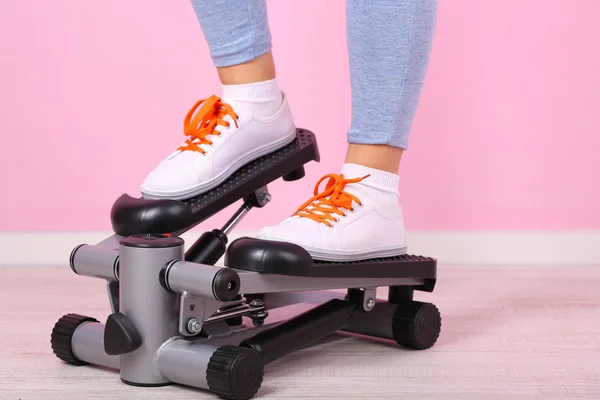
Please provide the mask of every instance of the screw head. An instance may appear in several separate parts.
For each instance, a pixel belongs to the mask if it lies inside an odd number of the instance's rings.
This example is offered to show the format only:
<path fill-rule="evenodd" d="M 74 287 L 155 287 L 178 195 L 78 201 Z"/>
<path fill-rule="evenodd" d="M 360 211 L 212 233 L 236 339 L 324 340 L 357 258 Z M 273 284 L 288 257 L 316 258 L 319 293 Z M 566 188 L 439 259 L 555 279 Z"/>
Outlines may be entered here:
<path fill-rule="evenodd" d="M 369 309 L 374 307 L 375 305 L 375 300 L 371 298 L 369 298 L 366 303 L 366 304 Z"/>
<path fill-rule="evenodd" d="M 189 332 L 195 334 L 199 333 L 200 332 L 202 328 L 202 324 L 195 318 L 191 318 L 188 322 L 187 327 Z"/>
<path fill-rule="evenodd" d="M 259 306 L 263 306 L 264 304 L 263 300 L 259 299 L 254 299 L 250 302 L 250 306 L 259 307 Z"/>

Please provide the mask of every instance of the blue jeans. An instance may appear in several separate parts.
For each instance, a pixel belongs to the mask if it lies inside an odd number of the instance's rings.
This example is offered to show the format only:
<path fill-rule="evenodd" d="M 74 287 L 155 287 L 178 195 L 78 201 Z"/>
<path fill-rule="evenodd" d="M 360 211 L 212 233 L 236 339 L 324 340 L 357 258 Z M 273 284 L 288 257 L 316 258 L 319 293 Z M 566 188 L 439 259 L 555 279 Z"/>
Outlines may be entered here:
<path fill-rule="evenodd" d="M 371 144 L 383 144 L 406 149 L 412 124 L 419 100 L 429 60 L 437 12 L 437 0 L 346 0 L 347 38 L 351 81 L 352 115 L 351 129 L 347 132 L 348 143 Z M 268 23 L 266 0 L 191 0 L 209 47 L 212 59 L 217 67 L 236 65 L 250 61 L 271 50 L 271 36 Z"/>

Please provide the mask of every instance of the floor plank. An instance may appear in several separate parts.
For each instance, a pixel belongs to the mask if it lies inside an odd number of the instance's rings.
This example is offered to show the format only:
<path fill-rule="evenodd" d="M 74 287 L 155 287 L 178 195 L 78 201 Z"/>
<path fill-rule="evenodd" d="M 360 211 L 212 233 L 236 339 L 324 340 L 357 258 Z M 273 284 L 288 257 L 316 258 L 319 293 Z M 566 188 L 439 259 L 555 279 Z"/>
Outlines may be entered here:
<path fill-rule="evenodd" d="M 420 300 L 433 302 L 441 309 L 443 320 L 442 335 L 434 348 L 423 352 L 402 350 L 388 343 L 351 338 L 325 344 L 291 355 L 267 367 L 264 384 L 256 399 L 316 399 L 320 398 L 359 399 L 600 399 L 600 266 L 562 267 L 522 267 L 518 266 L 478 267 L 440 266 L 438 286 L 433 294 L 418 294 Z M 72 311 L 92 316 L 102 321 L 109 313 L 105 287 L 102 281 L 75 275 L 68 267 L 0 267 L 0 399 L 14 400 L 117 399 L 210 399 L 215 397 L 203 391 L 175 386 L 146 389 L 127 386 L 121 383 L 116 372 L 93 367 L 74 367 L 61 363 L 52 353 L 49 342 L 51 329 L 59 317 Z"/>

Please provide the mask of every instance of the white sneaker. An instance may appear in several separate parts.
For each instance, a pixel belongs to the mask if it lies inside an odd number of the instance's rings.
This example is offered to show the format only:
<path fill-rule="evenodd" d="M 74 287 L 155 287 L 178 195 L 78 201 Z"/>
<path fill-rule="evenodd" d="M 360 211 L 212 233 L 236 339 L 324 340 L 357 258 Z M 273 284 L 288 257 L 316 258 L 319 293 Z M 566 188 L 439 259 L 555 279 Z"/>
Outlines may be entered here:
<path fill-rule="evenodd" d="M 245 108 L 243 102 L 228 104 L 216 95 L 197 102 L 187 115 L 184 124 L 184 131 L 188 139 L 175 151 L 164 160 L 149 174 L 140 187 L 143 196 L 148 199 L 171 199 L 178 200 L 187 199 L 211 190 L 222 183 L 243 165 L 285 146 L 295 139 L 296 129 L 287 98 L 284 94 L 281 105 L 277 111 L 269 117 L 258 116 Z"/>
<path fill-rule="evenodd" d="M 407 243 L 402 210 L 398 201 L 398 175 L 353 164 L 345 164 L 340 175 L 331 174 L 323 177 L 315 186 L 315 196 L 301 206 L 295 214 L 278 225 L 262 229 L 256 237 L 260 239 L 291 242 L 300 246 L 309 252 L 314 259 L 330 261 L 349 261 L 396 256 L 407 252 Z M 318 194 L 320 183 L 329 178 L 325 190 Z"/>

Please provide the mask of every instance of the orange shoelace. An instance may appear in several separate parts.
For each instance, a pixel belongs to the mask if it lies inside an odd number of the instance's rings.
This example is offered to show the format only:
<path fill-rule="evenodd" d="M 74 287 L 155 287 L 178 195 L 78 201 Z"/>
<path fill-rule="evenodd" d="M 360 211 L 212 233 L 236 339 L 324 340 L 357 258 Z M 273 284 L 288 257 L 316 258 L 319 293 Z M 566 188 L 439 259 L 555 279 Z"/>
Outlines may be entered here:
<path fill-rule="evenodd" d="M 368 175 L 361 178 L 349 179 L 345 179 L 342 174 L 328 174 L 321 178 L 317 183 L 314 190 L 314 196 L 300 207 L 298 209 L 294 215 L 311 219 L 318 222 L 323 223 L 330 227 L 333 225 L 330 221 L 338 221 L 337 215 L 345 215 L 345 212 L 341 210 L 342 208 L 350 211 L 354 211 L 352 204 L 354 200 L 360 207 L 362 204 L 359 198 L 343 190 L 346 185 L 352 183 L 357 183 L 368 177 Z M 329 178 L 324 191 L 319 194 L 319 187 L 323 181 Z"/>
<path fill-rule="evenodd" d="M 206 99 L 197 101 L 186 116 L 184 122 L 184 133 L 188 138 L 184 144 L 177 149 L 183 151 L 188 150 L 197 151 L 205 155 L 205 150 L 199 146 L 203 144 L 212 146 L 212 142 L 206 138 L 209 135 L 220 135 L 221 133 L 215 129 L 218 126 L 230 127 L 230 123 L 224 120 L 225 116 L 229 115 L 237 125 L 237 115 L 229 104 L 223 103 L 219 97 L 214 95 Z"/>

